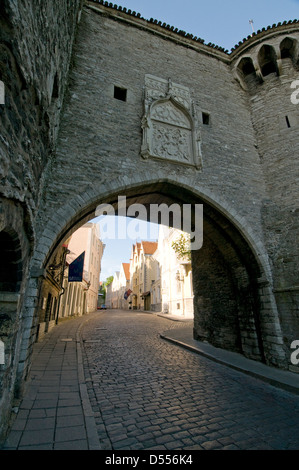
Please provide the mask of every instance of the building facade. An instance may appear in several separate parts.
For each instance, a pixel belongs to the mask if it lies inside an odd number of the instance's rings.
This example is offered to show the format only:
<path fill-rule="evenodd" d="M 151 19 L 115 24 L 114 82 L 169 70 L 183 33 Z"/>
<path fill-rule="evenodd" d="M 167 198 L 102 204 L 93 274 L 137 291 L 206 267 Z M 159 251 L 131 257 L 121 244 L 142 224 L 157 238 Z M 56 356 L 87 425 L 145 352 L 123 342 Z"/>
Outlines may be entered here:
<path fill-rule="evenodd" d="M 128 199 L 148 207 L 152 204 L 204 204 L 204 243 L 202 249 L 192 253 L 194 309 L 194 337 L 272 366 L 297 372 L 299 367 L 292 364 L 290 346 L 299 336 L 298 298 L 299 294 L 298 253 L 298 189 L 299 112 L 297 96 L 299 49 L 299 21 L 292 20 L 266 27 L 244 39 L 229 51 L 154 19 L 146 20 L 136 13 L 101 0 L 49 2 L 46 16 L 44 2 L 36 2 L 27 10 L 22 3 L 5 0 L 1 3 L 0 32 L 1 49 L 0 72 L 5 88 L 5 103 L 0 105 L 1 131 L 0 230 L 1 252 L 0 286 L 0 337 L 5 349 L 5 363 L 0 366 L 0 436 L 3 432 L 13 398 L 21 394 L 30 366 L 32 348 L 37 336 L 41 306 L 43 311 L 43 324 L 53 317 L 58 278 L 53 279 L 49 267 L 59 265 L 63 259 L 62 246 L 80 226 L 94 217 L 98 206 L 104 203 L 115 204 L 118 195 L 126 195 Z M 49 300 L 42 286 L 47 277 L 52 290 Z M 138 296 L 149 291 L 139 280 Z M 143 305 L 141 297 L 137 297 L 135 307 Z"/>
<path fill-rule="evenodd" d="M 130 305 L 131 307 L 129 296 L 125 295 L 130 289 L 130 264 L 128 263 L 121 263 L 121 265 L 119 277 L 119 305 L 122 310 L 129 310 Z"/>
<path fill-rule="evenodd" d="M 151 310 L 151 292 L 152 286 L 156 279 L 157 273 L 156 265 L 157 261 L 152 257 L 157 248 L 157 242 L 147 241 L 141 241 L 133 245 L 132 248 L 130 263 L 130 279 L 132 292 L 130 296 L 133 310 Z"/>
<path fill-rule="evenodd" d="M 130 263 L 121 263 L 120 270 L 115 272 L 114 274 L 112 283 L 107 286 L 106 295 L 106 304 L 108 308 L 117 309 L 127 310 L 132 309 L 132 301 L 130 295 L 125 295 L 130 289 L 131 284 L 130 273 Z"/>
<path fill-rule="evenodd" d="M 99 286 L 100 282 L 101 262 L 104 250 L 104 246 L 100 238 L 100 234 L 99 225 L 95 223 L 87 223 L 80 228 L 73 234 L 68 243 L 68 248 L 69 252 L 66 258 L 67 264 L 64 279 L 64 293 L 59 316 L 64 317 L 74 315 L 81 315 L 86 313 L 90 313 L 97 310 Z M 85 253 L 83 271 L 83 277 L 81 282 L 69 282 L 68 277 L 68 266 L 83 253 Z"/>
<path fill-rule="evenodd" d="M 116 271 L 113 276 L 113 280 L 111 284 L 107 287 L 106 302 L 108 307 L 114 309 L 119 309 L 120 307 L 119 293 L 120 285 L 119 279 L 120 273 L 119 271 Z"/>
<path fill-rule="evenodd" d="M 160 225 L 158 247 L 153 256 L 156 260 L 157 276 L 157 280 L 152 286 L 152 298 L 153 310 L 162 312 L 186 317 L 193 318 L 193 296 L 192 275 L 191 258 L 186 257 L 180 257 L 173 248 L 173 243 L 177 241 L 181 235 L 186 235 L 182 231 Z"/>

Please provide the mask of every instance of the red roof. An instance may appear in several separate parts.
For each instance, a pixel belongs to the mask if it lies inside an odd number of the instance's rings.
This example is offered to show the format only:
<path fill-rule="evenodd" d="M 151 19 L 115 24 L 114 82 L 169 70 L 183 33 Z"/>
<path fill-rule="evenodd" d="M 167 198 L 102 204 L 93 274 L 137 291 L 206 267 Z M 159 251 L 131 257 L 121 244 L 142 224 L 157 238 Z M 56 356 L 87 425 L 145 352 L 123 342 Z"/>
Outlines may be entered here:
<path fill-rule="evenodd" d="M 122 263 L 126 279 L 129 280 L 130 278 L 130 263 Z"/>
<path fill-rule="evenodd" d="M 158 243 L 156 242 L 146 241 L 142 241 L 143 250 L 145 254 L 153 254 L 156 250 L 158 246 Z"/>

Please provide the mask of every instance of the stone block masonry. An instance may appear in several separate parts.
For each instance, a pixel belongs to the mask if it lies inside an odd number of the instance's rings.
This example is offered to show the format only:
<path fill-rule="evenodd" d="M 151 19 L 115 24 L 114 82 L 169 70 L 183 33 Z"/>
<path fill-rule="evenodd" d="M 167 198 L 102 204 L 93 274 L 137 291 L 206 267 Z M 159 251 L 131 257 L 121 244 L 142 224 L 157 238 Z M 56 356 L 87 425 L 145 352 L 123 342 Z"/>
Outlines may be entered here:
<path fill-rule="evenodd" d="M 11 292 L 19 298 L 13 315 L 2 303 L 5 320 L 0 335 L 11 339 L 4 353 L 12 358 L 10 370 L 0 371 L 4 394 L 0 409 L 7 410 L 14 397 L 19 394 L 30 366 L 30 356 L 38 325 L 37 308 L 43 274 L 63 242 L 81 225 L 94 217 L 97 206 L 104 202 L 115 204 L 119 195 L 126 196 L 128 203 L 198 203 L 204 205 L 204 247 L 192 256 L 195 314 L 194 335 L 220 347 L 236 350 L 253 359 L 283 368 L 290 367 L 290 343 L 299 336 L 298 307 L 298 167 L 297 155 L 298 143 L 298 108 L 291 101 L 291 83 L 297 78 L 299 29 L 297 21 L 277 25 L 253 35 L 229 53 L 183 32 L 102 1 L 85 2 L 65 0 L 55 3 L 49 0 L 35 6 L 28 0 L 17 4 L 4 0 L 0 25 L 0 80 L 5 84 L 5 105 L 0 105 L 1 131 L 0 138 L 1 174 L 0 235 L 3 241 L 1 248 L 10 277 L 8 285 L 2 276 L 2 300 Z M 1 411 L 1 423 L 8 417 Z"/>
<path fill-rule="evenodd" d="M 63 0 L 57 3 L 45 1 L 38 5 L 29 1 L 15 2 L 4 0 L 1 4 L 0 27 L 0 78 L 5 92 L 0 105 L 0 210 L 1 268 L 0 335 L 5 345 L 5 364 L 0 366 L 1 397 L 0 402 L 0 439 L 4 431 L 11 401 L 19 394 L 28 363 L 32 341 L 28 342 L 28 337 L 34 337 L 32 316 L 30 323 L 31 334 L 28 335 L 26 322 L 26 289 L 28 285 L 30 259 L 35 248 L 36 240 L 34 222 L 41 199 L 41 194 L 46 172 L 55 147 L 60 114 L 62 106 L 81 1 Z M 16 296 L 19 300 L 9 304 L 9 310 L 7 300 L 9 296 Z M 3 282 L 3 277 L 9 278 L 9 284 Z M 29 291 L 27 298 L 32 299 Z"/>
<path fill-rule="evenodd" d="M 255 128 L 262 129 L 264 105 L 256 116 L 253 99 L 265 99 L 267 82 L 255 90 L 254 96 L 233 77 L 238 69 L 239 51 L 234 51 L 232 59 L 223 52 L 200 43 L 186 48 L 186 41 L 181 41 L 171 33 L 165 42 L 165 31 L 138 18 L 133 19 L 127 15 L 101 3 L 89 2 L 83 11 L 74 52 L 74 63 L 60 127 L 57 149 L 51 172 L 45 187 L 44 199 L 47 210 L 39 212 L 36 225 L 41 252 L 53 252 L 57 243 L 75 228 L 79 213 L 82 221 L 93 214 L 98 204 L 105 201 L 112 202 L 121 194 L 139 196 L 143 192 L 160 194 L 160 201 L 177 197 L 170 186 L 182 188 L 186 191 L 184 202 L 204 201 L 206 222 L 204 238 L 211 241 L 217 254 L 212 258 L 209 251 L 199 253 L 203 260 L 219 260 L 214 267 L 215 278 L 208 296 L 211 301 L 204 301 L 206 311 L 203 334 L 221 346 L 240 349 L 250 357 L 285 367 L 287 343 L 281 344 L 281 331 L 275 327 L 271 334 L 265 326 L 270 316 L 272 325 L 279 324 L 279 314 L 271 288 L 267 292 L 267 299 L 261 300 L 263 282 L 271 287 L 275 281 L 268 250 L 268 240 L 263 221 L 265 209 L 271 200 L 268 181 L 261 157 L 267 144 L 267 140 L 260 141 Z M 145 129 L 142 120 L 146 114 L 146 104 L 150 102 L 149 97 L 162 105 L 171 95 L 178 109 L 189 109 L 183 97 L 175 94 L 180 86 L 190 97 L 192 104 L 192 128 L 200 141 L 202 166 L 198 168 L 183 166 L 179 162 L 161 158 L 157 161 L 142 155 Z M 227 309 L 231 312 L 227 318 L 231 318 L 229 332 L 222 330 L 216 339 L 215 318 L 224 315 Z M 198 290 L 195 294 L 196 315 L 195 326 L 201 324 L 200 331 L 195 331 L 195 335 L 201 335 L 203 311 L 199 306 L 202 295 Z M 147 86 L 148 77 L 161 85 Z M 239 273 L 243 266 L 244 283 L 240 284 Z M 155 200 L 150 196 L 142 199 L 148 204 Z M 35 263 L 43 263 L 42 257 L 36 256 Z M 229 273 L 221 268 L 224 259 Z M 203 113 L 209 116 L 208 123 L 202 119 Z M 125 90 L 122 100 L 116 93 Z M 82 206 L 82 200 L 89 200 L 89 204 Z M 196 287 L 199 278 L 195 275 L 194 283 Z M 277 344 L 281 345 L 281 352 L 277 353 Z M 252 50 L 258 50 L 258 42 Z M 77 189 L 74 195 L 74 181 Z"/>

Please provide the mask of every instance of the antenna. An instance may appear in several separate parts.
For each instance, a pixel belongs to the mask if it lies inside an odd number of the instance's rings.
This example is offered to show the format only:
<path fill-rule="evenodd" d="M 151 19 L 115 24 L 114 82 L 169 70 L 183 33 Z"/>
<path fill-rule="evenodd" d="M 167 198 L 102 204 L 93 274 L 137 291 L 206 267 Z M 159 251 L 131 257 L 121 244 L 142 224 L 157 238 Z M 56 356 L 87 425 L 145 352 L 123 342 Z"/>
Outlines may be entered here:
<path fill-rule="evenodd" d="M 254 34 L 255 30 L 254 32 L 253 21 L 254 23 L 253 19 L 250 19 L 249 22 L 251 25 L 253 32 Z"/>

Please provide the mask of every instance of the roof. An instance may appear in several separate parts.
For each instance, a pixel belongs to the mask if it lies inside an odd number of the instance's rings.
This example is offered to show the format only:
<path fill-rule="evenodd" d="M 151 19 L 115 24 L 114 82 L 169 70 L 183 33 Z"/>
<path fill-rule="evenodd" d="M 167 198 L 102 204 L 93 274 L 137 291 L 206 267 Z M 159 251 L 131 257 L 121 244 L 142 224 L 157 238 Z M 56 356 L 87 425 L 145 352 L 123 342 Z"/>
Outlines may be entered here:
<path fill-rule="evenodd" d="M 129 280 L 130 278 L 130 263 L 122 263 L 123 268 L 126 279 Z"/>
<path fill-rule="evenodd" d="M 143 248 L 144 253 L 147 254 L 152 254 L 157 250 L 158 244 L 157 242 L 146 241 L 142 241 L 141 243 Z"/>

